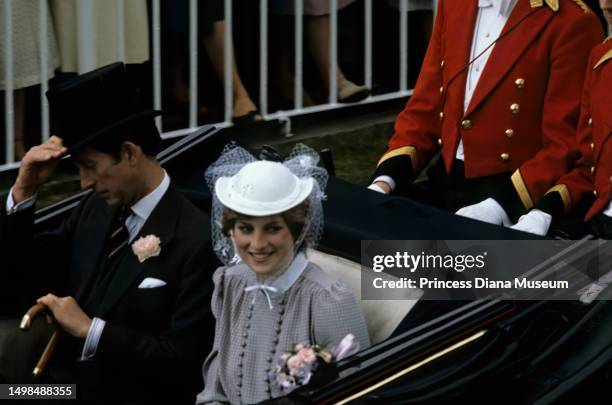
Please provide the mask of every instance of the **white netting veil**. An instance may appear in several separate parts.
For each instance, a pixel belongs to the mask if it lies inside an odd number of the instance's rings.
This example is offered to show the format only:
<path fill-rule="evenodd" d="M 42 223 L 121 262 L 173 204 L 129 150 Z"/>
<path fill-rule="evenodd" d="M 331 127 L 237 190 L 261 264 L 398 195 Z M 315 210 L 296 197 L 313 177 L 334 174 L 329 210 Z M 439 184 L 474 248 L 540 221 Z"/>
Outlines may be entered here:
<path fill-rule="evenodd" d="M 253 165 L 248 164 L 260 161 L 243 148 L 231 144 L 226 146 L 218 159 L 206 169 L 205 178 L 213 197 L 211 217 L 212 227 L 211 231 L 214 250 L 221 262 L 229 266 L 237 263 L 241 260 L 237 255 L 232 238 L 222 234 L 221 223 L 224 207 L 223 200 L 228 207 L 240 214 L 252 216 L 264 216 L 285 211 L 307 200 L 307 211 L 304 226 L 294 245 L 296 249 L 315 248 L 323 232 L 323 216 L 322 201 L 325 197 L 324 192 L 328 178 L 327 172 L 318 166 L 319 156 L 317 152 L 301 143 L 296 145 L 279 168 L 280 163 L 260 163 Z M 281 195 L 283 190 L 275 190 L 280 187 L 287 189 L 287 195 L 279 196 L 277 201 L 273 201 L 277 192 Z M 257 176 L 257 171 L 251 170 L 256 167 L 262 175 Z"/>

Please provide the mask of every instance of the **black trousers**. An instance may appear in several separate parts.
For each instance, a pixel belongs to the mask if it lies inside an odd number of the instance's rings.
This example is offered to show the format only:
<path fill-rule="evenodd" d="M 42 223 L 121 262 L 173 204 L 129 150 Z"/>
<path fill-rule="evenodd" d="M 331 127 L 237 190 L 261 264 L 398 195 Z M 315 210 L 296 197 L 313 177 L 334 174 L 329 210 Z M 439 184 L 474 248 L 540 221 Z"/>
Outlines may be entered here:
<path fill-rule="evenodd" d="M 592 219 L 591 224 L 590 222 L 591 231 L 596 238 L 607 239 L 612 239 L 612 217 L 600 213 Z"/>
<path fill-rule="evenodd" d="M 477 203 L 498 193 L 500 187 L 507 187 L 511 184 L 509 180 L 509 172 L 495 175 L 469 179 L 465 177 L 464 161 L 455 160 L 450 174 L 446 174 L 442 158 L 427 170 L 428 180 L 421 182 L 416 182 L 402 193 L 413 200 L 451 212 L 454 212 L 465 206 Z M 502 201 L 498 202 L 503 205 Z"/>

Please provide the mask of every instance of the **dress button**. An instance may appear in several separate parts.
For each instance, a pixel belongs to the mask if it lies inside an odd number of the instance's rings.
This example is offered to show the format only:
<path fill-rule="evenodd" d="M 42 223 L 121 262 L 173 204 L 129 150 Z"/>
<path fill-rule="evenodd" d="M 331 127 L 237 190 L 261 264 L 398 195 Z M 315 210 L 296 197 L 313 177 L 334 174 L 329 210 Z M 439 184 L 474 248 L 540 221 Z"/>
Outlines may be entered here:
<path fill-rule="evenodd" d="M 247 314 L 247 319 L 251 319 L 252 318 L 252 314 L 250 313 Z"/>
<path fill-rule="evenodd" d="M 444 145 L 443 144 L 443 142 L 441 138 L 438 138 L 437 140 L 437 144 L 440 146 Z"/>
<path fill-rule="evenodd" d="M 525 80 L 522 78 L 517 78 L 515 81 L 515 85 L 520 89 L 524 88 L 525 84 Z"/>
<path fill-rule="evenodd" d="M 280 316 L 281 315 L 282 316 L 285 312 L 284 308 L 280 308 L 278 312 Z"/>
<path fill-rule="evenodd" d="M 464 130 L 468 130 L 472 128 L 472 124 L 471 120 L 467 119 L 466 119 L 461 122 L 461 125 Z"/>
<path fill-rule="evenodd" d="M 514 136 L 514 130 L 512 129 L 508 129 L 506 131 L 505 129 L 505 134 L 509 140 L 511 138 Z"/>
<path fill-rule="evenodd" d="M 244 342 L 240 345 L 244 348 L 248 345 L 246 344 L 248 343 Z"/>
<path fill-rule="evenodd" d="M 592 141 L 592 143 L 590 143 L 590 148 L 593 152 L 595 149 L 595 145 Z"/>
<path fill-rule="evenodd" d="M 512 105 L 511 103 L 510 109 L 511 113 L 516 115 L 517 114 L 520 112 L 520 105 L 517 103 L 513 103 Z"/>
<path fill-rule="evenodd" d="M 444 113 L 442 111 L 441 113 L 440 111 L 439 116 L 440 121 L 443 121 L 444 117 Z"/>
<path fill-rule="evenodd" d="M 593 120 L 591 116 L 588 120 L 588 126 L 592 126 L 593 122 Z"/>
<path fill-rule="evenodd" d="M 250 323 L 247 323 L 245 326 L 246 329 L 250 329 Z"/>
<path fill-rule="evenodd" d="M 440 94 L 443 94 L 444 92 L 444 86 L 441 86 L 439 89 Z"/>
<path fill-rule="evenodd" d="M 248 338 L 248 332 L 245 332 L 243 335 L 244 338 Z"/>
<path fill-rule="evenodd" d="M 444 68 L 445 64 L 445 60 L 442 60 L 440 64 L 440 67 L 443 68 Z"/>
<path fill-rule="evenodd" d="M 270 350 L 270 354 L 273 355 L 276 353 L 276 349 L 274 348 Z"/>
<path fill-rule="evenodd" d="M 593 194 L 596 198 L 598 195 L 598 194 L 597 190 L 593 190 Z"/>
<path fill-rule="evenodd" d="M 612 185 L 612 175 L 609 180 L 609 181 Z"/>
<path fill-rule="evenodd" d="M 510 156 L 508 153 L 502 153 L 500 156 L 500 158 L 503 160 L 501 161 L 507 162 L 509 160 Z"/>
<path fill-rule="evenodd" d="M 272 356 L 268 356 L 267 361 L 269 363 L 271 363 L 273 359 L 273 357 Z"/>
<path fill-rule="evenodd" d="M 591 175 L 592 175 L 594 174 L 596 169 L 595 166 L 592 166 L 590 169 Z"/>
<path fill-rule="evenodd" d="M 242 357 L 244 357 L 245 353 L 243 350 L 242 352 L 240 352 L 239 356 Z"/>

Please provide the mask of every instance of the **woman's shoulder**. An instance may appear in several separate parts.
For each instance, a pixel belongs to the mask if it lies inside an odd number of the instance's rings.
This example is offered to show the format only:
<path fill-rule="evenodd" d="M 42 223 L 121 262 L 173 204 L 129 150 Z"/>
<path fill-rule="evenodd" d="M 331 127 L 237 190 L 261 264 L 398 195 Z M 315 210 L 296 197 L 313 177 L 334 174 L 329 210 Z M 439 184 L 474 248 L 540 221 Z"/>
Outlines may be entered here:
<path fill-rule="evenodd" d="M 213 281 L 216 288 L 224 287 L 236 286 L 247 283 L 247 279 L 252 276 L 251 272 L 246 265 L 242 264 L 230 266 L 222 266 L 216 269 L 213 275 Z"/>
<path fill-rule="evenodd" d="M 353 294 L 349 286 L 344 282 L 326 273 L 317 265 L 311 262 L 309 262 L 303 274 L 304 280 L 304 287 L 312 292 L 310 293 L 326 296 L 335 300 L 343 299 L 347 296 L 352 296 Z"/>

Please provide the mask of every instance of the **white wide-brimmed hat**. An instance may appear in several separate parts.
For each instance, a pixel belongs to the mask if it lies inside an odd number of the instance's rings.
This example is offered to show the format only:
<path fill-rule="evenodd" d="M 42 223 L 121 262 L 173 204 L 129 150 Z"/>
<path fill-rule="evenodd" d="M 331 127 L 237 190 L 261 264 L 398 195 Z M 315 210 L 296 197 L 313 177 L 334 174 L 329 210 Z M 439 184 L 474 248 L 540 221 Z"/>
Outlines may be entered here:
<path fill-rule="evenodd" d="M 256 161 L 244 165 L 233 177 L 219 177 L 215 184 L 215 193 L 222 205 L 240 214 L 251 216 L 263 216 L 279 214 L 298 205 L 308 198 L 313 189 L 313 178 L 302 179 L 293 174 L 286 166 L 281 163 L 268 161 Z"/>

